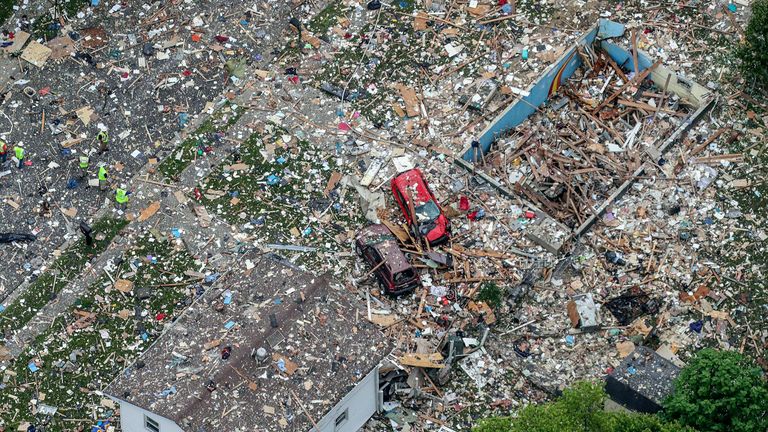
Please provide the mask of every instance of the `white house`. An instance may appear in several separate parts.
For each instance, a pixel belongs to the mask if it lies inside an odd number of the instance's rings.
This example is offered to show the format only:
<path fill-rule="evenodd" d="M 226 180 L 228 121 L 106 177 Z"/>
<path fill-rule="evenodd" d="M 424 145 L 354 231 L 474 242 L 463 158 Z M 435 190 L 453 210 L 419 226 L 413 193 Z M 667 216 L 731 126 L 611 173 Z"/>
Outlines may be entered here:
<path fill-rule="evenodd" d="M 333 286 L 328 277 L 317 277 L 272 258 L 263 258 L 254 269 L 227 278 L 218 289 L 208 289 L 138 361 L 126 369 L 105 391 L 120 404 L 120 423 L 123 432 L 273 432 L 278 431 L 355 432 L 382 406 L 378 368 L 379 362 L 391 349 L 377 328 L 359 317 L 365 316 L 339 286 Z"/>

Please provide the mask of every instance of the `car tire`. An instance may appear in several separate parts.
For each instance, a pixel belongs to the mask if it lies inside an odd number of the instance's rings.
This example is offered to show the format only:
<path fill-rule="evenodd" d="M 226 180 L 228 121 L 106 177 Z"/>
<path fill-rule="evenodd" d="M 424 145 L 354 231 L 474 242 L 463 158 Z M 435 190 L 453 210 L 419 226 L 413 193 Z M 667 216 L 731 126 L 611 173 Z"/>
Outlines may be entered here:
<path fill-rule="evenodd" d="M 378 272 L 375 272 L 375 277 L 382 294 L 388 294 L 386 286 Z"/>

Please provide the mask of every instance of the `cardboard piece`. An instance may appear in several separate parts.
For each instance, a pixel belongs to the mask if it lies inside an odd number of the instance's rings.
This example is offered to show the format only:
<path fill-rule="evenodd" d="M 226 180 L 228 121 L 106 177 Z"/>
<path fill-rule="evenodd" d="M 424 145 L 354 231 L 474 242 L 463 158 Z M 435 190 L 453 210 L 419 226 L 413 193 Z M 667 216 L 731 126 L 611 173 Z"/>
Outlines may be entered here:
<path fill-rule="evenodd" d="M 146 209 L 142 210 L 138 218 L 138 221 L 141 222 L 145 221 L 155 215 L 160 208 L 160 201 L 153 201 Z"/>
<path fill-rule="evenodd" d="M 32 41 L 23 52 L 21 55 L 21 58 L 39 68 L 42 68 L 52 53 L 52 50 L 44 45 L 41 44 L 36 41 Z"/>
<path fill-rule="evenodd" d="M 2 49 L 8 53 L 16 53 L 22 50 L 22 49 L 31 36 L 29 33 L 23 31 L 19 31 L 15 33 L 15 37 L 13 43 L 9 46 Z"/>

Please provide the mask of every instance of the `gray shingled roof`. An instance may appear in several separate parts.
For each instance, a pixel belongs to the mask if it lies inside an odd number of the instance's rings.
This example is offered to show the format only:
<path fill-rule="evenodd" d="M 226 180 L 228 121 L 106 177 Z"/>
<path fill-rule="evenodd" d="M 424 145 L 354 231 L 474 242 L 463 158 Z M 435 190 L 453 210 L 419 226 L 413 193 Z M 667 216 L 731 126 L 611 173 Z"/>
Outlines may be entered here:
<path fill-rule="evenodd" d="M 364 319 L 365 311 L 349 301 L 343 287 L 332 285 L 328 276 L 317 277 L 270 258 L 264 258 L 250 271 L 233 273 L 215 289 L 208 290 L 142 357 L 143 367 L 131 366 L 105 391 L 112 396 L 174 420 L 187 431 L 250 431 L 309 430 L 312 426 L 292 394 L 297 395 L 316 422 L 383 358 L 392 349 L 376 328 Z M 267 361 L 260 362 L 252 357 L 253 350 L 260 347 L 267 349 Z M 231 357 L 223 361 L 221 350 L 231 346 Z M 231 302 L 218 312 L 225 299 L 227 291 L 231 292 Z M 216 389 L 210 392 L 205 386 L 212 381 Z M 274 317 L 279 327 L 273 328 L 270 317 Z M 230 330 L 225 327 L 230 322 L 236 323 Z M 206 349 L 219 340 L 219 346 Z"/>

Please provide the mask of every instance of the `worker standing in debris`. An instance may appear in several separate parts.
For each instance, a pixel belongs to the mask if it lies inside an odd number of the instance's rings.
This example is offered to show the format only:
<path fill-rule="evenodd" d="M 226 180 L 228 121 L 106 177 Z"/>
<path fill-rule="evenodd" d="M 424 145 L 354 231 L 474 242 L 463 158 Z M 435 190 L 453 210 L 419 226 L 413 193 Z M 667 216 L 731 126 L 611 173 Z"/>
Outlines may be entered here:
<path fill-rule="evenodd" d="M 128 194 L 129 196 L 130 192 L 126 190 L 124 185 L 121 185 L 121 187 L 117 188 L 115 197 L 116 201 L 116 205 L 119 210 L 126 210 L 129 199 Z"/>
<path fill-rule="evenodd" d="M 100 155 L 107 151 L 108 150 L 109 136 L 108 132 L 106 130 L 102 130 L 97 134 L 96 138 L 99 142 L 99 147 L 98 154 Z"/>
<path fill-rule="evenodd" d="M 99 165 L 98 176 L 99 188 L 102 192 L 103 191 L 107 189 L 107 176 L 108 174 L 104 163 L 100 163 Z"/>
<path fill-rule="evenodd" d="M 15 156 L 18 162 L 17 168 L 20 169 L 23 167 L 23 162 L 25 155 L 25 150 L 21 147 L 17 145 L 14 149 Z"/>
<path fill-rule="evenodd" d="M 79 157 L 79 166 L 82 171 L 82 177 L 86 177 L 88 173 L 88 169 L 90 161 L 90 159 L 88 155 L 84 154 L 80 156 Z"/>
<path fill-rule="evenodd" d="M 0 138 L 0 163 L 4 164 L 7 160 L 8 145 L 4 139 Z"/>
<path fill-rule="evenodd" d="M 92 227 L 85 223 L 85 221 L 81 221 L 79 225 L 79 228 L 85 239 L 85 242 L 87 246 L 91 247 L 95 244 L 94 243 L 92 235 Z"/>

